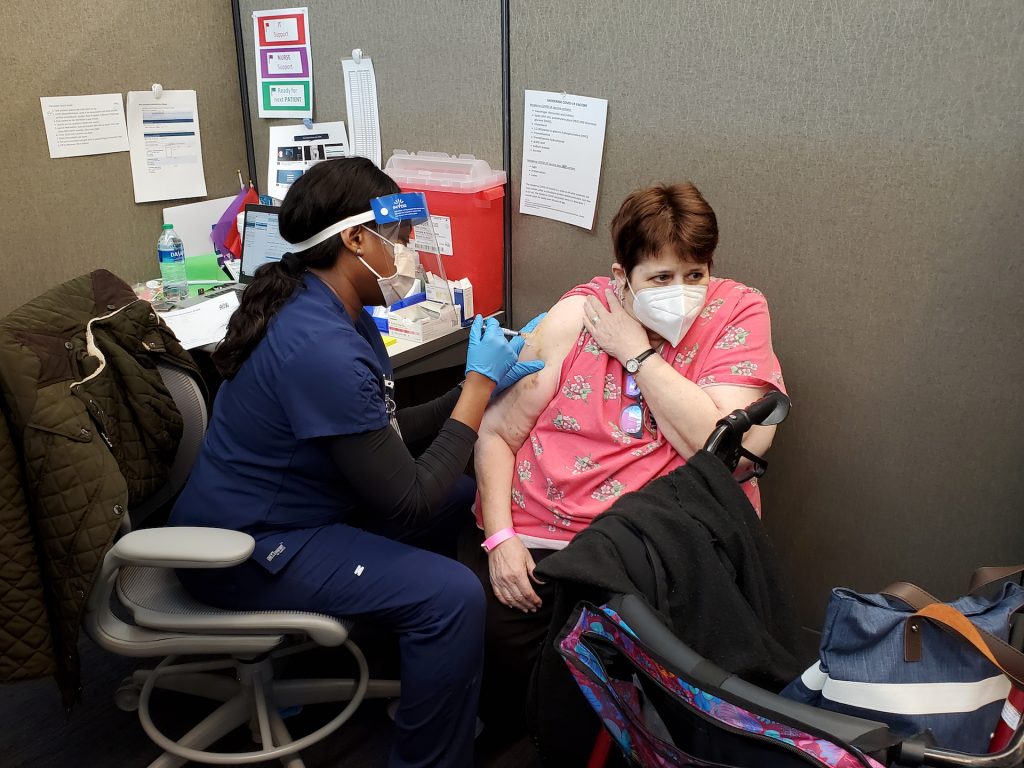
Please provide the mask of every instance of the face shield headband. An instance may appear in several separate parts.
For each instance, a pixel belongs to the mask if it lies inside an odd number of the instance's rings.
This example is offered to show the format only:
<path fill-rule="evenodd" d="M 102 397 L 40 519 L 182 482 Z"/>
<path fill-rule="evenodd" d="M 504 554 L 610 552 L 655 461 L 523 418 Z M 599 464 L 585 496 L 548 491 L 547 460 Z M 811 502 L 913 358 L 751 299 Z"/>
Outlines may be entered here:
<path fill-rule="evenodd" d="M 293 245 L 293 252 L 300 252 L 319 244 L 351 227 L 367 224 L 372 221 L 376 221 L 376 233 L 391 243 L 398 243 L 402 238 L 403 231 L 407 235 L 409 228 L 429 221 L 429 213 L 426 205 L 425 196 L 421 193 L 402 193 L 373 199 L 371 202 L 372 210 L 345 218 L 301 242 Z"/>
<path fill-rule="evenodd" d="M 348 217 L 324 229 L 306 240 L 293 244 L 292 251 L 296 253 L 306 250 L 325 241 L 347 229 L 374 221 L 374 211 L 367 211 L 363 213 Z"/>

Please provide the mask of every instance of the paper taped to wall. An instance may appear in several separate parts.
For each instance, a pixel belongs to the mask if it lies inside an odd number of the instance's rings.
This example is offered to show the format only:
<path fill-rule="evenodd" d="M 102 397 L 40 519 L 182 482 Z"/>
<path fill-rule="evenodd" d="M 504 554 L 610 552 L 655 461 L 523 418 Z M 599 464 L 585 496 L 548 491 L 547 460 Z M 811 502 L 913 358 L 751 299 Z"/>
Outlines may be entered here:
<path fill-rule="evenodd" d="M 151 91 L 127 92 L 127 116 L 131 166 L 136 203 L 196 197 L 205 197 L 207 193 L 203 164 L 196 95 L 195 90 L 164 90 L 158 97 Z"/>
<path fill-rule="evenodd" d="M 307 7 L 255 11 L 252 13 L 257 89 L 258 113 L 260 118 L 313 118 L 313 90 L 312 57 L 309 36 L 309 16 Z"/>
<path fill-rule="evenodd" d="M 267 183 L 267 192 L 272 198 L 283 200 L 289 188 L 304 172 L 317 163 L 324 160 L 348 156 L 350 152 L 344 121 L 313 123 L 308 128 L 303 124 L 269 127 L 269 149 Z"/>
<path fill-rule="evenodd" d="M 554 92 L 527 90 L 525 94 L 525 109 L 520 212 L 545 217 L 592 230 L 600 177 L 607 113 L 608 100 Z"/>
<path fill-rule="evenodd" d="M 348 121 L 353 155 L 369 158 L 379 167 L 381 166 L 381 148 L 377 93 L 374 68 L 371 59 L 361 55 L 358 61 L 350 58 L 342 60 Z"/>
<path fill-rule="evenodd" d="M 121 93 L 59 97 L 40 97 L 46 135 L 51 159 L 127 151 L 129 147 L 124 108 Z"/>

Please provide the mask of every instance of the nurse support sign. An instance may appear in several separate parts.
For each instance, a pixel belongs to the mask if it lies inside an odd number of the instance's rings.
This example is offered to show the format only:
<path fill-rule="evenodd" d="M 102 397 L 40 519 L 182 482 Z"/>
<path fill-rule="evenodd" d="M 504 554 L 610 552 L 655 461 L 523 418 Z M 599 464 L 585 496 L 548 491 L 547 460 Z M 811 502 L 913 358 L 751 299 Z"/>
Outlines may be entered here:
<path fill-rule="evenodd" d="M 290 117 L 299 118 L 312 117 L 312 76 L 311 53 L 308 32 L 308 8 L 303 8 L 257 11 L 253 12 L 255 54 L 259 111 L 259 117 Z"/>

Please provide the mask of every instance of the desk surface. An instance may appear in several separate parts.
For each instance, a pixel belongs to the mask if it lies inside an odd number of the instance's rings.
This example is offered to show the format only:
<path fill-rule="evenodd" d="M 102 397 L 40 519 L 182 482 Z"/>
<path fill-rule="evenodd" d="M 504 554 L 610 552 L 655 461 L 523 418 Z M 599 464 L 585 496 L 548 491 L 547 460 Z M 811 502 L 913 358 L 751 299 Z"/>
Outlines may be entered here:
<path fill-rule="evenodd" d="M 387 348 L 394 370 L 396 380 L 436 370 L 464 365 L 466 357 L 466 346 L 469 333 L 469 328 L 460 328 L 429 342 L 417 343 L 399 339 Z"/>
<path fill-rule="evenodd" d="M 387 348 L 395 373 L 395 378 L 400 379 L 446 368 L 465 365 L 469 328 L 459 328 L 439 338 L 423 343 L 415 343 L 400 339 Z M 499 323 L 503 322 L 504 312 L 500 311 L 492 315 Z"/>
<path fill-rule="evenodd" d="M 416 343 L 401 339 L 396 339 L 395 343 L 386 347 L 394 370 L 396 380 L 452 367 L 464 366 L 466 357 L 466 345 L 469 334 L 469 328 L 460 328 L 438 338 L 424 343 Z M 216 344 L 210 344 L 200 348 L 210 354 L 215 348 Z M 504 316 L 504 312 L 498 312 L 494 316 L 500 323 Z"/>

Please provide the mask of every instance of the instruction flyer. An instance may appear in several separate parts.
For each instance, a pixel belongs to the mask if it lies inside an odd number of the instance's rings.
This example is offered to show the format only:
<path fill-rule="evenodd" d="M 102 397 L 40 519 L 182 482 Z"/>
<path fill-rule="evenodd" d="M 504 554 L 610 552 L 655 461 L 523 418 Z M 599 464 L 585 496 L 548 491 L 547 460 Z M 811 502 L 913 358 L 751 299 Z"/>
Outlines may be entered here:
<path fill-rule="evenodd" d="M 303 7 L 275 10 L 253 11 L 253 21 L 259 118 L 311 118 L 313 111 L 313 85 L 311 51 L 309 40 L 308 8 Z"/>
<path fill-rule="evenodd" d="M 136 203 L 198 197 L 205 197 L 207 193 L 203 163 L 196 94 L 195 90 L 168 90 L 157 95 L 150 91 L 132 91 L 127 93 L 127 116 L 130 157 L 135 198 Z"/>
<path fill-rule="evenodd" d="M 119 152 L 129 150 L 125 113 L 121 93 L 57 97 L 40 97 L 41 105 L 50 158 L 59 158 Z"/>
<path fill-rule="evenodd" d="M 525 94 L 525 109 L 520 212 L 544 217 L 589 229 L 593 227 L 602 161 L 608 100 L 555 92 L 527 90 Z"/>
<path fill-rule="evenodd" d="M 269 127 L 269 148 L 267 193 L 273 198 L 283 200 L 290 187 L 306 170 L 321 161 L 349 155 L 349 146 L 344 121 L 313 123 L 308 128 L 303 124 Z"/>

